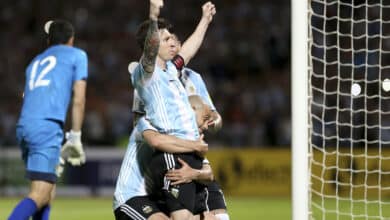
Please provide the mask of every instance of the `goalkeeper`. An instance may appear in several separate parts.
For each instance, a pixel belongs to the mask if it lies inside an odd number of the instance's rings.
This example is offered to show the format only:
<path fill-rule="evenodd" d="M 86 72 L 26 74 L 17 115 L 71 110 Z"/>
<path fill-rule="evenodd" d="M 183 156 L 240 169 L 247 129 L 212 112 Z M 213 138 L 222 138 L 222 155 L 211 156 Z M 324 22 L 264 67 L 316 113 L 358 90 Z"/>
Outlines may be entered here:
<path fill-rule="evenodd" d="M 55 20 L 45 24 L 45 29 L 47 36 L 48 48 L 33 59 L 26 69 L 26 81 L 23 104 L 17 125 L 16 134 L 22 153 L 22 158 L 25 162 L 26 176 L 31 181 L 30 190 L 26 198 L 22 199 L 14 208 L 8 219 L 13 220 L 25 219 L 44 220 L 49 219 L 50 203 L 54 196 L 57 178 L 56 168 L 59 164 L 60 151 L 63 138 L 63 127 L 67 113 L 68 106 L 72 97 L 72 129 L 67 135 L 67 140 L 63 149 L 67 156 L 67 160 L 74 165 L 82 165 L 85 161 L 85 157 L 80 139 L 81 135 L 81 129 L 84 115 L 87 72 L 87 55 L 83 50 L 73 47 L 74 35 L 74 28 L 69 22 L 61 20 Z"/>

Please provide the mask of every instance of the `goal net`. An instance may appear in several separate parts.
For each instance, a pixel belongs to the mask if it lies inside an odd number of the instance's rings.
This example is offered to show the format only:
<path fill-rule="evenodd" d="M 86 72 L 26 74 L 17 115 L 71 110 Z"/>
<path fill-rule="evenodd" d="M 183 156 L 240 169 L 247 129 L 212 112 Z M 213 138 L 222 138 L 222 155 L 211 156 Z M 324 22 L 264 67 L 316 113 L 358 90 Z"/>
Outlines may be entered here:
<path fill-rule="evenodd" d="M 309 132 L 309 218 L 317 220 L 366 219 L 390 219 L 390 81 L 386 80 L 390 75 L 390 0 L 309 0 L 308 7 L 308 54 L 309 86 L 308 90 Z"/>

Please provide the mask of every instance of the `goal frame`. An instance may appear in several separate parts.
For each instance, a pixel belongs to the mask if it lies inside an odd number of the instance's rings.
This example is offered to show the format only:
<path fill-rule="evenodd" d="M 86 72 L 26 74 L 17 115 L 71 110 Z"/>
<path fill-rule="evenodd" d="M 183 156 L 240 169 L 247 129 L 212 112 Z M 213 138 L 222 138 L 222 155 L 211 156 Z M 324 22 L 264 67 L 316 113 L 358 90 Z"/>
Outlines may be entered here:
<path fill-rule="evenodd" d="M 292 112 L 292 198 L 292 220 L 305 220 L 309 219 L 309 157 L 308 112 L 308 26 L 308 4 L 309 0 L 291 0 L 291 31 L 292 35 L 291 44 L 291 69 L 292 73 L 291 78 L 292 82 L 291 87 L 292 98 L 291 102 Z"/>

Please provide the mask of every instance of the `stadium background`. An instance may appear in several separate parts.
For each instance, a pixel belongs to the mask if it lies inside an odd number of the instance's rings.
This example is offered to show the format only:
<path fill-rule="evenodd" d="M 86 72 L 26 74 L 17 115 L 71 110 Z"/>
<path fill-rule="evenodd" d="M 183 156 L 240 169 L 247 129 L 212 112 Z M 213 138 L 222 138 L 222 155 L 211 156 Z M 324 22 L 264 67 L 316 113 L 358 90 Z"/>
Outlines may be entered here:
<path fill-rule="evenodd" d="M 53 210 L 54 219 L 59 219 L 63 212 L 70 219 L 96 219 L 105 215 L 96 211 L 104 209 L 106 216 L 112 217 L 110 195 L 131 128 L 132 120 L 130 110 L 132 102 L 132 91 L 127 70 L 128 63 L 139 59 L 140 52 L 135 42 L 134 32 L 138 24 L 147 17 L 148 1 L 134 0 L 118 0 L 114 1 L 96 0 L 81 1 L 73 0 L 1 0 L 0 5 L 0 95 L 0 218 L 4 219 L 11 210 L 14 201 L 27 190 L 15 140 L 15 126 L 21 104 L 24 81 L 24 69 L 33 56 L 45 48 L 43 25 L 48 19 L 61 18 L 70 20 L 76 27 L 76 46 L 85 49 L 89 56 L 89 74 L 85 120 L 83 131 L 83 142 L 87 149 L 88 163 L 80 169 L 68 167 L 59 184 L 59 196 L 57 208 Z M 232 219 L 258 219 L 262 217 L 276 219 L 288 219 L 290 215 L 290 144 L 291 140 L 290 89 L 290 0 L 216 0 L 217 14 L 214 18 L 201 48 L 189 67 L 201 73 L 206 82 L 211 96 L 224 121 L 223 129 L 216 134 L 210 134 L 205 137 L 211 148 L 209 156 L 216 174 L 224 189 Z M 190 0 L 166 0 L 162 15 L 174 24 L 176 32 L 182 41 L 191 34 L 200 18 L 202 1 Z M 74 207 L 86 207 L 74 212 Z"/>

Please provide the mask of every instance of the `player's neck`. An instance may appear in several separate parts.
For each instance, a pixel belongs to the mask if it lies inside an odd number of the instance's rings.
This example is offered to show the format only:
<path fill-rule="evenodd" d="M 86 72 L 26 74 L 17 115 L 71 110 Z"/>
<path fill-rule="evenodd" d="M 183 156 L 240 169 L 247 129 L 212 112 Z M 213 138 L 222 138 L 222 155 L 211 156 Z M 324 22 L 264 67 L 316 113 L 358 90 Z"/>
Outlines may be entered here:
<path fill-rule="evenodd" d="M 156 61 L 159 68 L 160 68 L 164 70 L 168 69 L 167 68 L 166 61 L 165 61 L 159 57 L 157 57 Z"/>

